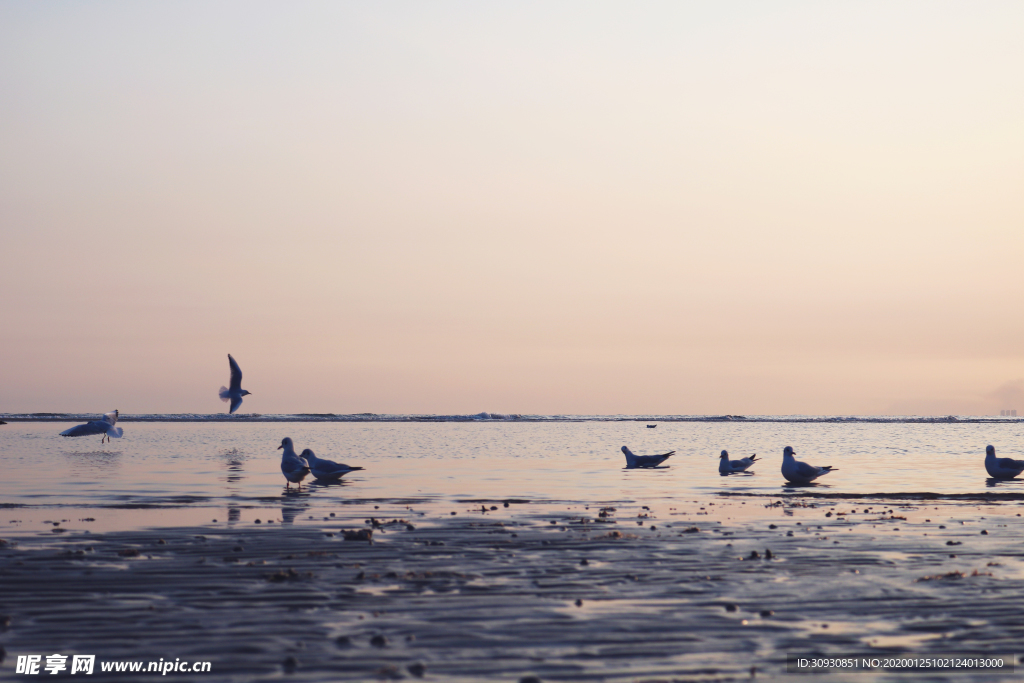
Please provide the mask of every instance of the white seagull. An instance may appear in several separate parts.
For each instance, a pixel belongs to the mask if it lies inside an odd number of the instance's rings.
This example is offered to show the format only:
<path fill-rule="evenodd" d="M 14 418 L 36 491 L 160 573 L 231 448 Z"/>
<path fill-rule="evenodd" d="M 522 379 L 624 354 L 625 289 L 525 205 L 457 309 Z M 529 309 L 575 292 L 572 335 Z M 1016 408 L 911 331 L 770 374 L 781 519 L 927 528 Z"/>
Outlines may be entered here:
<path fill-rule="evenodd" d="M 673 455 L 676 451 L 672 451 L 664 454 L 640 456 L 634 454 L 624 445 L 621 449 L 626 458 L 627 468 L 641 468 L 656 467 Z"/>
<path fill-rule="evenodd" d="M 336 481 L 340 480 L 342 476 L 352 471 L 363 470 L 363 467 L 354 467 L 339 463 L 329 460 L 318 458 L 312 450 L 307 448 L 299 456 L 307 462 L 310 470 L 315 479 L 323 481 Z"/>
<path fill-rule="evenodd" d="M 986 450 L 985 467 L 989 475 L 996 479 L 1012 479 L 1024 472 L 1024 461 L 1007 458 L 997 458 L 995 452 L 993 445 L 987 445 Z"/>
<path fill-rule="evenodd" d="M 252 393 L 241 388 L 242 373 L 239 366 L 230 354 L 228 354 L 229 363 L 231 375 L 229 383 L 230 387 L 221 387 L 219 395 L 222 401 L 226 402 L 230 401 L 230 407 L 229 414 L 234 412 L 240 407 L 243 397 Z"/>
<path fill-rule="evenodd" d="M 798 461 L 794 458 L 795 452 L 790 446 L 785 446 L 783 454 L 783 461 L 781 470 L 783 475 L 789 482 L 799 484 L 806 484 L 834 470 L 832 466 L 817 467 Z"/>
<path fill-rule="evenodd" d="M 286 488 L 290 488 L 290 483 L 297 483 L 301 489 L 301 481 L 309 474 L 310 470 L 309 464 L 301 457 L 295 454 L 292 438 L 285 437 L 282 441 L 278 449 L 283 449 L 281 464 L 281 470 L 287 481 Z"/>
<path fill-rule="evenodd" d="M 724 476 L 745 471 L 755 463 L 756 459 L 756 454 L 749 457 L 730 461 L 728 451 L 722 450 L 720 457 L 719 473 Z"/>
<path fill-rule="evenodd" d="M 111 412 L 105 413 L 102 419 L 91 421 L 85 424 L 77 425 L 60 433 L 61 436 L 72 437 L 89 436 L 99 434 L 105 435 L 101 438 L 101 442 L 108 441 L 112 438 L 121 438 L 123 434 L 123 429 L 114 426 L 119 416 L 119 411 L 117 410 Z"/>

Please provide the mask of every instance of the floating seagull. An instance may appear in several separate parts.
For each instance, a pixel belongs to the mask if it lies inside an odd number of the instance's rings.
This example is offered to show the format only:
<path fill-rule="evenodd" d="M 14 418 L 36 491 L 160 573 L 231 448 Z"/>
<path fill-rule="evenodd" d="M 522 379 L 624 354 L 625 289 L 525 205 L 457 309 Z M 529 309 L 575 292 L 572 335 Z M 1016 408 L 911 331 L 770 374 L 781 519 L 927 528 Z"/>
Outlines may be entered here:
<path fill-rule="evenodd" d="M 755 463 L 756 459 L 756 454 L 749 457 L 731 461 L 728 459 L 729 455 L 727 451 L 723 450 L 720 456 L 720 460 L 719 471 L 722 476 L 745 471 Z"/>
<path fill-rule="evenodd" d="M 805 484 L 809 483 L 815 479 L 834 470 L 832 466 L 818 467 L 814 466 L 795 460 L 794 456 L 795 452 L 791 447 L 785 446 L 783 454 L 783 462 L 781 470 L 783 475 L 789 482 L 799 484 Z"/>
<path fill-rule="evenodd" d="M 986 450 L 985 467 L 989 475 L 996 479 L 1011 479 L 1021 474 L 1024 470 L 1024 461 L 1007 458 L 997 458 L 995 454 L 995 448 L 991 445 L 987 445 Z"/>
<path fill-rule="evenodd" d="M 292 438 L 285 437 L 282 441 L 278 449 L 285 449 L 282 455 L 281 470 L 287 481 L 286 488 L 290 487 L 290 483 L 297 483 L 301 489 L 301 481 L 309 474 L 310 470 L 309 464 L 301 457 L 295 454 Z"/>
<path fill-rule="evenodd" d="M 641 456 L 634 455 L 625 445 L 621 449 L 625 456 L 627 464 L 627 468 L 639 468 L 656 467 L 675 453 L 675 450 L 665 454 Z"/>
<path fill-rule="evenodd" d="M 329 460 L 318 458 L 311 449 L 305 449 L 299 456 L 308 463 L 310 471 L 316 480 L 327 481 L 336 481 L 340 480 L 342 476 L 352 471 L 363 470 L 363 467 L 354 467 L 339 463 Z"/>
<path fill-rule="evenodd" d="M 228 354 L 229 364 L 231 373 L 230 380 L 230 388 L 222 386 L 220 390 L 219 395 L 222 401 L 226 402 L 230 401 L 230 407 L 229 414 L 234 412 L 240 407 L 243 397 L 252 393 L 241 388 L 242 373 L 239 366 L 230 354 Z"/>
<path fill-rule="evenodd" d="M 89 436 L 99 434 L 105 435 L 101 438 L 101 442 L 108 441 L 112 438 L 121 438 L 123 434 L 123 429 L 114 426 L 119 416 L 119 411 L 115 410 L 104 414 L 103 419 L 91 421 L 85 424 L 77 425 L 60 433 L 61 436 L 72 437 Z"/>

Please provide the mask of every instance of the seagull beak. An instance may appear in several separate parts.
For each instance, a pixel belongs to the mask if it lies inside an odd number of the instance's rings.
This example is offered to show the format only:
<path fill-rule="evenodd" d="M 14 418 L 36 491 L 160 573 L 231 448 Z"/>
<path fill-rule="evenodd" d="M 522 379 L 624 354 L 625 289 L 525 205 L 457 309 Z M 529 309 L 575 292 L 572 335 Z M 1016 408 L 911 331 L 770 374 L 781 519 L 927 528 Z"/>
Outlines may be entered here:
<path fill-rule="evenodd" d="M 279 450 L 283 448 L 283 445 L 282 445 L 278 447 L 277 450 Z"/>

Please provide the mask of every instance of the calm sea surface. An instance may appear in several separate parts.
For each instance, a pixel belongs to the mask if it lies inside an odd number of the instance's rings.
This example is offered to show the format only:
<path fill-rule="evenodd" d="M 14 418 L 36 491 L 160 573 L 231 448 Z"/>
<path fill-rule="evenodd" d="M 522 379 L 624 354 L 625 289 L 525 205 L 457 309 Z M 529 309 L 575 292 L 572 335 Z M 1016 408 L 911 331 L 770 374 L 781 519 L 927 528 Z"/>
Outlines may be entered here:
<path fill-rule="evenodd" d="M 11 535 L 45 532 L 56 520 L 69 529 L 106 530 L 266 519 L 305 519 L 347 503 L 394 503 L 465 510 L 469 505 L 515 499 L 552 503 L 668 502 L 695 499 L 725 491 L 778 495 L 808 490 L 787 488 L 780 472 L 782 447 L 792 445 L 801 461 L 837 467 L 812 490 L 848 494 L 911 492 L 958 494 L 998 491 L 1024 492 L 1020 481 L 991 483 L 983 467 L 985 445 L 992 443 L 1002 457 L 1024 458 L 1024 425 L 1018 422 L 970 424 L 840 423 L 661 423 L 651 430 L 642 422 L 253 423 L 123 423 L 124 438 L 100 445 L 100 437 L 64 438 L 57 435 L 72 423 L 12 423 L 0 427 L 0 456 L 4 472 L 0 486 L 0 533 Z M 285 490 L 277 447 L 285 436 L 293 437 L 297 450 L 312 448 L 318 456 L 366 468 L 346 476 L 341 485 L 304 484 L 300 493 Z M 676 450 L 664 469 L 624 470 L 623 444 L 640 455 Z M 750 475 L 718 476 L 718 453 L 726 448 L 734 459 L 756 453 L 761 458 Z"/>

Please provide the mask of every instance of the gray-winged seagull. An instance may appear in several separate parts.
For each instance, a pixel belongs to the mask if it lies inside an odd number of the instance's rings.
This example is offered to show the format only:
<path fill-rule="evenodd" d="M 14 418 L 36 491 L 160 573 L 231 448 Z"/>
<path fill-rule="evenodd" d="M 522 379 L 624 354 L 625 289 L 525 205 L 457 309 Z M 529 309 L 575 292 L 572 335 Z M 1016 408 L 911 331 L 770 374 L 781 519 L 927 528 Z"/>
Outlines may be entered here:
<path fill-rule="evenodd" d="M 623 446 L 621 449 L 626 458 L 627 468 L 645 468 L 656 467 L 673 455 L 676 451 L 672 451 L 664 454 L 639 456 L 632 453 L 627 446 Z"/>
<path fill-rule="evenodd" d="M 995 452 L 993 445 L 987 445 L 986 450 L 985 467 L 989 475 L 996 479 L 1012 479 L 1024 472 L 1024 461 L 1007 458 L 997 458 Z"/>
<path fill-rule="evenodd" d="M 748 457 L 737 460 L 729 460 L 729 455 L 727 450 L 721 451 L 720 460 L 719 471 L 722 476 L 734 473 L 744 472 L 756 462 L 756 454 Z"/>
<path fill-rule="evenodd" d="M 287 481 L 286 488 L 290 487 L 290 483 L 297 483 L 301 489 L 301 481 L 310 473 L 310 468 L 307 462 L 295 453 L 292 438 L 285 437 L 278 448 L 284 450 L 281 462 L 281 470 Z"/>
<path fill-rule="evenodd" d="M 352 471 L 363 470 L 363 467 L 354 467 L 317 457 L 311 449 L 304 449 L 300 456 L 308 463 L 311 473 L 315 479 L 323 481 L 336 481 L 340 480 L 342 476 Z"/>
<path fill-rule="evenodd" d="M 240 407 L 243 397 L 252 393 L 241 388 L 242 374 L 239 366 L 230 354 L 228 354 L 229 363 L 231 375 L 229 383 L 230 387 L 221 387 L 219 395 L 222 401 L 226 402 L 230 401 L 230 408 L 229 413 L 233 413 Z"/>
<path fill-rule="evenodd" d="M 812 482 L 813 480 L 834 470 L 832 466 L 817 467 L 798 461 L 794 458 L 795 452 L 791 447 L 785 446 L 783 454 L 783 460 L 781 471 L 784 477 L 791 483 L 804 484 Z"/>
<path fill-rule="evenodd" d="M 85 424 L 77 425 L 60 433 L 61 436 L 70 437 L 76 437 L 100 434 L 105 435 L 101 438 L 101 442 L 108 441 L 112 438 L 121 438 L 124 429 L 114 426 L 119 416 L 119 411 L 116 410 L 111 412 L 105 413 L 102 419 L 91 421 Z"/>

